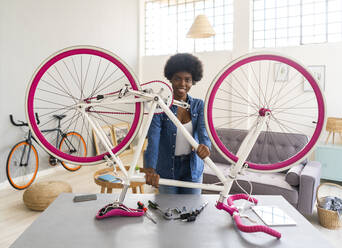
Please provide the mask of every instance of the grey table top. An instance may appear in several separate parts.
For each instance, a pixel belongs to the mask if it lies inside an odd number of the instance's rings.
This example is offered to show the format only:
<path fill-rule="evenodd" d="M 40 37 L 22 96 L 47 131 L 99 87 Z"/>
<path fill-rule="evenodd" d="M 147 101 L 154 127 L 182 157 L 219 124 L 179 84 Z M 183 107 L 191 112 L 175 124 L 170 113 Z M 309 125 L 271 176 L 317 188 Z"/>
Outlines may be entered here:
<path fill-rule="evenodd" d="M 33 247 L 37 248 L 46 247 L 52 248 L 59 247 L 67 248 L 88 247 L 137 247 L 141 248 L 166 247 L 260 247 L 326 247 L 332 247 L 328 241 L 292 206 L 282 196 L 257 196 L 260 205 L 276 205 L 282 209 L 297 222 L 297 226 L 287 226 L 275 227 L 276 230 L 282 233 L 282 238 L 279 240 L 263 233 L 243 233 L 238 230 L 229 214 L 215 208 L 215 203 L 218 198 L 218 195 L 177 195 L 127 194 L 124 205 L 135 209 L 138 199 L 146 204 L 148 200 L 155 200 L 163 208 L 185 206 L 189 209 L 200 206 L 203 202 L 208 201 L 208 205 L 198 217 L 195 222 L 182 222 L 178 220 L 165 220 L 156 212 L 152 212 L 157 219 L 157 224 L 152 223 L 147 217 L 113 217 L 101 220 L 94 219 L 97 211 L 107 204 L 112 202 L 118 196 L 114 194 L 98 194 L 96 201 L 73 203 L 74 194 L 61 194 L 10 247 Z M 260 223 L 262 223 L 251 210 L 247 214 Z M 246 224 L 251 225 L 250 221 L 244 220 Z"/>

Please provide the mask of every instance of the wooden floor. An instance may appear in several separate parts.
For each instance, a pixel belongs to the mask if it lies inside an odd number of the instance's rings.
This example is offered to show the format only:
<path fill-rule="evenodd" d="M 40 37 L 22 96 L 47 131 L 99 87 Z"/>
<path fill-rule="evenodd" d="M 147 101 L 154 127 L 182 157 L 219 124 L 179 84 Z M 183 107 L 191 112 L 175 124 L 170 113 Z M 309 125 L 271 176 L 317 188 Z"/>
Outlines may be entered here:
<path fill-rule="evenodd" d="M 23 203 L 22 198 L 24 191 L 18 191 L 10 187 L 0 190 L 0 248 L 9 247 L 42 212 L 37 212 L 27 209 Z M 100 187 L 93 182 L 93 174 L 98 170 L 107 167 L 104 165 L 95 166 L 83 167 L 78 171 L 72 172 L 67 171 L 60 166 L 60 167 L 53 169 L 53 173 L 43 176 L 39 176 L 35 182 L 51 180 L 60 180 L 68 182 L 72 187 L 74 193 L 100 193 Z M 342 229 L 334 230 L 325 229 L 319 225 L 316 210 L 313 216 L 307 218 L 327 239 L 331 243 L 337 247 L 341 247 L 342 239 Z M 155 189 L 147 185 L 144 188 L 146 193 L 152 193 L 156 192 Z M 128 164 L 126 160 L 123 164 Z"/>

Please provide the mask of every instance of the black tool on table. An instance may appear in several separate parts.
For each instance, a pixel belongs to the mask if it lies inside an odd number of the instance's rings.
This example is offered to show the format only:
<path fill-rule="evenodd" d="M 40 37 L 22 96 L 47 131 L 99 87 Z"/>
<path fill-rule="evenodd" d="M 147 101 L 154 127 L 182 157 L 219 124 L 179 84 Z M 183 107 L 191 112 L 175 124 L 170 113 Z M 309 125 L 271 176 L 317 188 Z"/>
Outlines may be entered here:
<path fill-rule="evenodd" d="M 198 208 L 186 213 L 181 214 L 176 218 L 174 219 L 180 219 L 182 221 L 186 222 L 190 222 L 195 221 L 197 217 L 203 210 L 206 206 L 207 206 L 208 202 L 206 202 L 203 204 Z"/>
<path fill-rule="evenodd" d="M 168 211 L 163 211 L 156 202 L 153 202 L 149 200 L 148 203 L 148 207 L 159 211 L 165 219 L 169 220 L 173 219 L 171 210 L 169 208 Z"/>
<path fill-rule="evenodd" d="M 208 202 L 206 202 L 203 204 L 198 208 L 188 212 L 184 213 L 182 213 L 178 212 L 179 215 L 176 217 L 173 216 L 172 211 L 170 208 L 165 211 L 162 210 L 156 202 L 153 202 L 149 200 L 148 203 L 150 208 L 154 209 L 159 211 L 165 219 L 169 220 L 174 219 L 172 220 L 176 220 L 178 219 L 185 222 L 190 222 L 195 221 L 197 216 L 201 213 L 206 206 L 207 206 Z"/>
<path fill-rule="evenodd" d="M 74 202 L 80 202 L 93 200 L 97 200 L 97 198 L 96 194 L 87 194 L 85 195 L 76 195 L 73 199 Z"/>

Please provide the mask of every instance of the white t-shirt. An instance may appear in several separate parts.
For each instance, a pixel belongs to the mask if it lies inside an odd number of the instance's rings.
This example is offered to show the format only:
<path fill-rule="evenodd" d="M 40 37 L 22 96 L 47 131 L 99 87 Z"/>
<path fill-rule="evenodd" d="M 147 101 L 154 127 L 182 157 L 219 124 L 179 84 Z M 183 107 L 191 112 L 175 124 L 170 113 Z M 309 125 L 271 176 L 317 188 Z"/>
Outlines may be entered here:
<path fill-rule="evenodd" d="M 181 133 L 180 129 L 177 129 L 176 141 L 175 146 L 175 156 L 186 155 L 190 154 L 192 149 L 191 145 L 190 144 L 186 139 L 182 132 Z M 190 122 L 183 124 L 183 125 L 192 136 L 193 130 L 192 121 L 188 121 Z"/>

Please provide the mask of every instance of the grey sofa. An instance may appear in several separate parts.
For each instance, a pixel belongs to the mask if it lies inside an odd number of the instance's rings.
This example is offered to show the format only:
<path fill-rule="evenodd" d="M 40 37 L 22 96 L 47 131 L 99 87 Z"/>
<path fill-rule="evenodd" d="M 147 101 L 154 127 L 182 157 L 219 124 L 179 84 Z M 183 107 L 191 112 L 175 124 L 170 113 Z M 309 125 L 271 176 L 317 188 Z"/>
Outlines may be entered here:
<path fill-rule="evenodd" d="M 253 195 L 281 195 L 304 215 L 311 215 L 313 210 L 316 190 L 320 182 L 321 166 L 320 162 L 304 160 L 303 162 L 294 166 L 289 170 L 284 172 L 265 172 L 261 173 L 247 170 L 238 175 L 238 182 L 243 188 L 249 192 L 250 188 L 248 181 L 250 181 L 253 187 Z M 299 134 L 289 134 L 274 132 L 268 132 L 266 135 L 263 131 L 259 136 L 248 158 L 248 161 L 265 164 L 274 163 L 278 161 L 285 156 L 288 156 L 302 149 L 307 142 L 307 136 Z M 226 129 L 222 128 L 217 130 L 217 134 L 225 145 L 228 145 L 229 149 L 236 152 L 247 133 L 245 130 L 233 129 Z M 230 169 L 230 164 L 213 146 L 210 157 L 226 176 Z M 205 165 L 203 177 L 203 183 L 215 183 L 219 181 L 212 171 Z M 230 194 L 243 192 L 234 181 Z M 201 193 L 218 193 L 205 190 Z"/>

